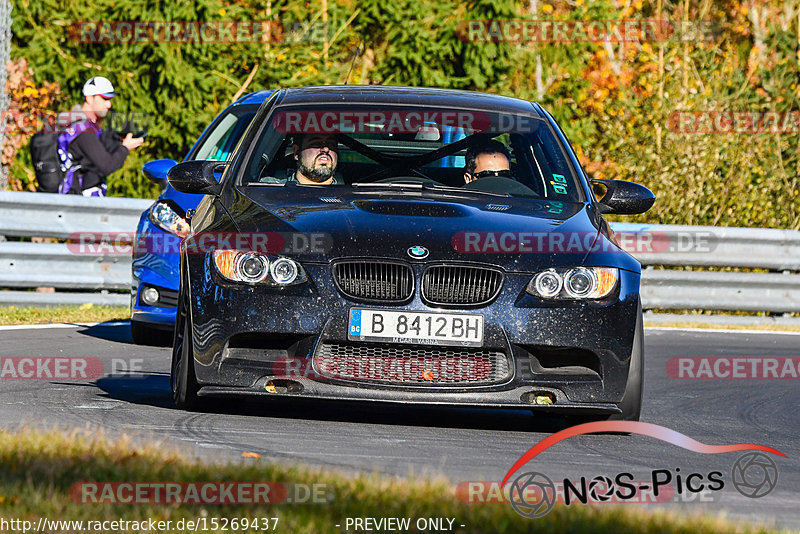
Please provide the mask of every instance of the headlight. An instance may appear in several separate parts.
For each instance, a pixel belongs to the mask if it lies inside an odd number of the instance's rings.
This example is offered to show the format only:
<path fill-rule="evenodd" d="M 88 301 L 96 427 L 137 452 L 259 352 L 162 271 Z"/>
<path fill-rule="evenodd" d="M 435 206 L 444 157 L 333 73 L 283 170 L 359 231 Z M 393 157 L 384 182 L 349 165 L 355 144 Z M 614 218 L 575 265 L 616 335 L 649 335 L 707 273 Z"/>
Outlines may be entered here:
<path fill-rule="evenodd" d="M 266 279 L 269 274 L 269 260 L 262 255 L 251 252 L 239 255 L 236 261 L 236 271 L 244 282 L 256 283 L 261 282 Z"/>
<path fill-rule="evenodd" d="M 182 238 L 189 234 L 190 225 L 184 218 L 180 216 L 165 202 L 159 201 L 152 206 L 149 217 L 151 222 L 160 228 L 166 231 Z"/>
<path fill-rule="evenodd" d="M 560 294 L 563 287 L 563 280 L 561 276 L 553 270 L 549 270 L 540 273 L 532 280 L 531 284 L 533 284 L 536 294 L 545 298 L 550 298 L 558 296 Z"/>
<path fill-rule="evenodd" d="M 213 255 L 214 262 L 218 273 L 228 280 L 253 284 L 262 283 L 273 285 L 284 286 L 304 282 L 306 278 L 304 271 L 299 263 L 289 258 L 269 256 L 255 252 L 245 252 L 224 249 L 226 250 L 214 250 Z"/>
<path fill-rule="evenodd" d="M 577 267 L 565 269 L 549 269 L 536 274 L 528 284 L 526 291 L 535 296 L 547 299 L 566 299 L 571 300 L 600 299 L 609 295 L 617 285 L 619 274 L 617 268 L 595 267 Z"/>
<path fill-rule="evenodd" d="M 280 258 L 272 263 L 270 270 L 270 274 L 275 282 L 279 284 L 290 284 L 295 281 L 298 275 L 298 264 L 292 260 L 287 258 Z"/>

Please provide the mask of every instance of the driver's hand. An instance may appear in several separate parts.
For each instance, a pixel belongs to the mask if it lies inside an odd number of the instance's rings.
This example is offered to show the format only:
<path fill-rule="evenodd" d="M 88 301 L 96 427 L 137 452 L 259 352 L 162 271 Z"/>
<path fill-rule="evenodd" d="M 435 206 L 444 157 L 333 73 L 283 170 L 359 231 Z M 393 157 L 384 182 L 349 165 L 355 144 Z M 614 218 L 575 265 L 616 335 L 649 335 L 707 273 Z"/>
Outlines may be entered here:
<path fill-rule="evenodd" d="M 128 133 L 122 142 L 122 145 L 126 147 L 130 151 L 134 150 L 142 145 L 144 140 L 142 137 L 138 137 L 134 138 L 132 133 Z"/>

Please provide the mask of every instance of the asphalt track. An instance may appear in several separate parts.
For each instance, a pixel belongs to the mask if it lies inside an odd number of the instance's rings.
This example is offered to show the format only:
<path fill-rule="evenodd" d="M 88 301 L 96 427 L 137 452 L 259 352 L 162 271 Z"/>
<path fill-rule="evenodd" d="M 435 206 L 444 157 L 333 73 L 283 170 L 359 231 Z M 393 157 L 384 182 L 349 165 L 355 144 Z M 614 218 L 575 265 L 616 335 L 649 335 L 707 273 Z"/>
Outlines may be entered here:
<path fill-rule="evenodd" d="M 370 404 L 237 402 L 220 404 L 218 413 L 189 413 L 173 409 L 169 391 L 169 349 L 132 345 L 127 323 L 107 325 L 40 328 L 0 327 L 0 359 L 11 358 L 85 357 L 102 359 L 101 377 L 88 380 L 60 379 L 11 379 L 6 372 L 0 382 L 0 427 L 101 428 L 112 436 L 122 432 L 147 439 L 156 437 L 202 459 L 241 461 L 242 451 L 260 453 L 262 461 L 301 462 L 352 472 L 377 472 L 401 476 L 444 475 L 455 484 L 464 481 L 499 481 L 526 450 L 565 425 L 557 419 L 534 417 L 525 412 L 387 406 Z M 766 445 L 784 453 L 786 457 L 771 455 L 779 471 L 775 490 L 760 498 L 745 497 L 732 486 L 732 467 L 743 453 L 699 454 L 664 441 L 641 435 L 581 435 L 561 442 L 542 453 L 518 472 L 537 471 L 555 480 L 610 476 L 629 471 L 638 480 L 651 480 L 653 470 L 664 469 L 685 475 L 720 471 L 726 484 L 720 491 L 678 495 L 662 506 L 689 512 L 725 513 L 728 517 L 800 530 L 800 379 L 675 379 L 666 372 L 669 358 L 725 356 L 759 358 L 800 356 L 800 334 L 646 329 L 645 399 L 642 420 L 667 427 L 708 445 L 751 443 Z"/>

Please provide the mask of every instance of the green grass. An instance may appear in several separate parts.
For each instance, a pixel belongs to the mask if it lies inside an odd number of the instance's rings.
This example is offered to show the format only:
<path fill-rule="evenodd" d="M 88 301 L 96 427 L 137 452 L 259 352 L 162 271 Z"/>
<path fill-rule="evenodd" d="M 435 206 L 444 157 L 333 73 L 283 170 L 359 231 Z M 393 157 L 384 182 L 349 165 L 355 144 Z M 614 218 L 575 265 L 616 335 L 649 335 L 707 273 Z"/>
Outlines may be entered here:
<path fill-rule="evenodd" d="M 698 316 L 728 316 L 751 317 L 756 317 L 767 318 L 774 317 L 776 314 L 766 311 L 742 311 L 720 310 L 685 309 L 662 309 L 655 308 L 647 310 L 656 314 L 665 313 L 677 315 Z M 800 313 L 793 313 L 785 314 L 781 313 L 780 316 L 796 317 L 800 317 Z"/>
<path fill-rule="evenodd" d="M 128 320 L 130 316 L 130 311 L 128 307 L 85 304 L 80 306 L 37 307 L 33 306 L 20 307 L 14 306 L 0 306 L 0 325 L 37 324 L 64 323 L 89 323 L 122 320 Z"/>
<path fill-rule="evenodd" d="M 733 324 L 724 324 L 693 322 L 683 322 L 679 321 L 671 322 L 648 322 L 645 318 L 644 326 L 647 328 L 670 328 L 693 329 L 737 330 L 757 330 L 781 332 L 800 332 L 800 325 L 764 324 L 741 325 Z"/>
<path fill-rule="evenodd" d="M 492 532 L 502 533 L 521 532 L 575 533 L 602 532 L 662 533 L 729 532 L 775 532 L 769 529 L 731 523 L 720 518 L 644 509 L 638 505 L 616 506 L 557 506 L 545 517 L 532 520 L 521 517 L 507 504 L 468 504 L 456 499 L 452 483 L 444 479 L 414 480 L 374 475 L 352 475 L 270 461 L 266 458 L 242 458 L 239 462 L 210 464 L 189 459 L 157 442 L 134 443 L 129 439 L 109 440 L 100 435 L 77 432 L 69 434 L 53 431 L 24 430 L 17 432 L 0 432 L 0 517 L 36 520 L 41 517 L 58 520 L 176 520 L 200 517 L 235 518 L 278 517 L 278 532 L 342 532 L 346 517 L 411 517 L 454 517 L 457 532 L 469 533 Z M 70 499 L 69 489 L 75 482 L 103 482 L 108 481 L 173 482 L 205 481 L 244 482 L 287 482 L 325 485 L 325 493 L 332 495 L 332 501 L 318 504 L 244 505 L 137 505 L 81 504 Z"/>

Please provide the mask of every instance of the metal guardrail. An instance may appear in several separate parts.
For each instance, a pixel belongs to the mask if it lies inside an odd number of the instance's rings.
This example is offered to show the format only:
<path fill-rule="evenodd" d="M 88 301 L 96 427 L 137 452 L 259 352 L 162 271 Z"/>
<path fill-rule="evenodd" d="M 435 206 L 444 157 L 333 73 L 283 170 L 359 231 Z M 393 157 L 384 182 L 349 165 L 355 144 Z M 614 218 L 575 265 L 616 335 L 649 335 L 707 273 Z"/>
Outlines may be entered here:
<path fill-rule="evenodd" d="M 70 291 L 43 292 L 25 291 L 0 291 L 0 305 L 63 305 L 88 303 L 127 306 L 131 301 L 128 293 L 109 293 L 108 290 L 131 290 L 131 257 L 127 255 L 100 255 L 78 254 L 65 243 L 0 242 L 0 288 L 29 288 L 44 287 Z M 100 235 L 104 233 L 130 232 L 132 239 L 142 212 L 152 204 L 152 200 L 143 199 L 86 197 L 70 195 L 18 192 L 0 192 L 0 235 L 18 237 L 47 237 L 65 239 L 84 233 Z"/>
<path fill-rule="evenodd" d="M 634 255 L 645 265 L 723 267 L 756 268 L 780 271 L 800 271 L 800 231 L 772 229 L 700 226 L 637 224 L 633 223 L 612 223 L 613 232 L 624 235 L 618 237 Z M 652 251 L 648 250 L 648 242 Z"/>
<path fill-rule="evenodd" d="M 45 286 L 63 289 L 105 290 L 103 289 L 129 290 L 131 286 L 131 255 L 116 255 L 110 256 L 77 254 L 77 247 L 59 243 L 0 242 L 0 287 L 36 287 Z"/>
<path fill-rule="evenodd" d="M 800 271 L 800 231 L 763 229 L 612 223 L 617 241 L 642 263 L 642 298 L 645 309 L 691 309 L 787 312 L 800 312 L 800 275 L 789 271 Z M 130 294 L 107 291 L 130 289 L 131 261 L 130 256 L 77 254 L 65 244 L 0 242 L 0 287 L 15 288 L 53 287 L 64 291 L 41 293 L 30 291 L 0 291 L 0 304 L 34 305 L 79 304 L 83 303 L 129 305 Z M 80 233 L 135 232 L 141 213 L 153 203 L 148 199 L 98 198 L 36 193 L 0 192 L 0 235 L 28 237 L 53 237 L 63 239 Z M 699 267 L 751 268 L 780 272 L 736 272 L 674 269 L 682 266 Z"/>
<path fill-rule="evenodd" d="M 642 271 L 642 293 L 643 305 L 646 309 L 699 309 L 737 311 L 768 311 L 778 313 L 800 312 L 800 274 L 768 273 L 724 272 L 648 269 Z"/>
<path fill-rule="evenodd" d="M 0 235 L 22 237 L 50 237 L 64 239 L 81 232 L 135 232 L 141 213 L 154 201 L 145 199 L 115 198 L 109 197 L 103 198 L 41 193 L 15 192 L 0 192 Z"/>
<path fill-rule="evenodd" d="M 738 311 L 766 311 L 778 313 L 800 312 L 800 275 L 789 271 L 800 271 L 800 231 L 773 229 L 615 223 L 611 225 L 618 242 L 642 263 L 642 297 L 644 307 L 650 309 L 696 309 Z M 742 268 L 781 271 L 777 273 L 682 270 L 657 268 L 653 266 L 690 267 Z"/>

